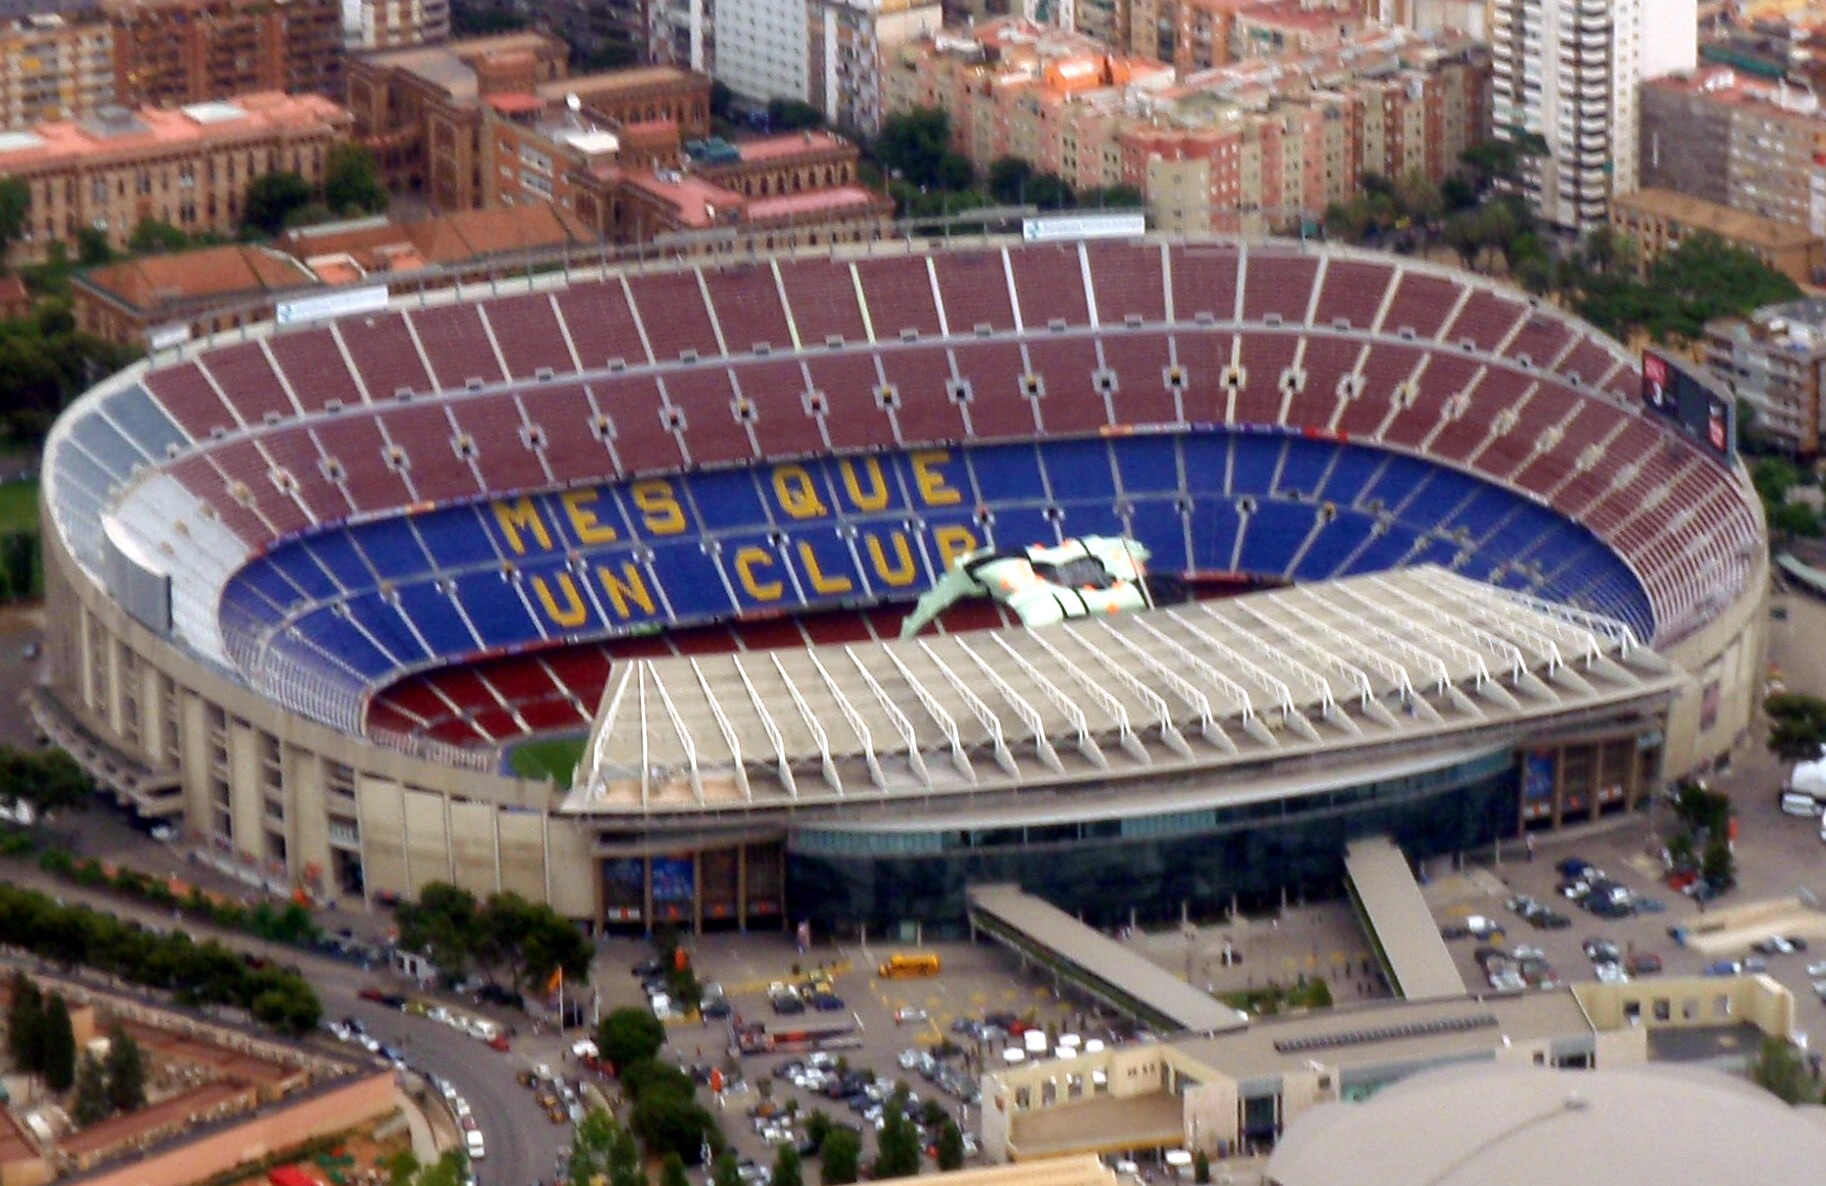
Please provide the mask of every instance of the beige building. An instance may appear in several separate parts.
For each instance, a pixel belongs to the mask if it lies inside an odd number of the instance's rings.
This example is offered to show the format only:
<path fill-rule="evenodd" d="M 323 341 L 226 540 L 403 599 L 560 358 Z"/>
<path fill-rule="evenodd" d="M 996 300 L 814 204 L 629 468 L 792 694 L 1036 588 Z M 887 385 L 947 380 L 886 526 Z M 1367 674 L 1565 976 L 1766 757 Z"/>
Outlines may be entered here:
<path fill-rule="evenodd" d="M 1826 277 L 1826 240 L 1803 227 L 1673 191 L 1650 188 L 1613 198 L 1610 221 L 1613 229 L 1632 238 L 1637 243 L 1639 266 L 1646 269 L 1654 260 L 1694 233 L 1710 233 L 1752 253 L 1762 262 L 1800 284 L 1816 284 Z"/>
<path fill-rule="evenodd" d="M 1758 976 L 1651 979 L 1482 998 L 1378 1005 L 1259 1020 L 1242 1029 L 1211 1037 L 1122 1045 L 1066 1058 L 992 1070 L 983 1076 L 982 1146 L 989 1160 L 1018 1162 L 1077 1154 L 1116 1154 L 1161 1149 L 1187 1149 L 1220 1159 L 1270 1148 L 1289 1124 L 1320 1104 L 1364 1098 L 1389 1083 L 1424 1069 L 1458 1063 L 1489 1062 L 1560 1068 L 1637 1066 L 1648 1059 L 1648 1034 L 1657 1029 L 1749 1025 L 1769 1036 L 1791 1038 L 1795 1027 L 1793 995 L 1772 979 Z"/>
<path fill-rule="evenodd" d="M 0 130 L 18 129 L 39 121 L 85 117 L 115 102 L 113 31 L 97 9 L 74 9 L 65 13 L 42 13 L 0 22 Z"/>
<path fill-rule="evenodd" d="M 139 222 L 157 219 L 185 231 L 232 235 L 239 230 L 247 185 L 261 174 L 282 170 L 296 172 L 314 187 L 321 182 L 328 147 L 347 138 L 350 120 L 346 110 L 320 96 L 255 93 L 173 109 L 121 110 L 77 122 L 52 122 L 0 136 L 0 174 L 25 181 L 31 192 L 26 231 L 15 251 L 18 259 L 41 260 L 52 241 L 73 247 L 80 227 L 101 229 L 115 247 L 124 247 Z"/>
<path fill-rule="evenodd" d="M 448 0 L 360 0 L 359 5 L 344 8 L 345 45 L 351 49 L 367 50 L 397 48 L 447 40 L 450 35 L 450 8 Z"/>
<path fill-rule="evenodd" d="M 1157 225 L 1168 230 L 1248 232 L 1291 226 L 1358 192 L 1364 172 L 1399 178 L 1415 172 L 1437 181 L 1458 167 L 1459 152 L 1487 135 L 1488 56 L 1463 36 L 1384 28 L 1349 37 L 1342 48 L 1303 57 L 1246 60 L 1179 77 L 1163 63 L 1113 54 L 1086 37 L 1051 32 L 1023 22 L 1001 21 L 908 44 L 891 59 L 885 91 L 891 111 L 936 106 L 951 111 L 957 147 L 981 168 L 1003 156 L 1017 156 L 1081 189 L 1127 184 L 1141 190 Z"/>
<path fill-rule="evenodd" d="M 1826 408 L 1822 404 L 1822 391 L 1826 386 L 1826 303 L 1812 297 L 1758 309 L 1745 318 L 1722 318 L 1705 326 L 1705 361 L 1753 411 L 1753 430 L 1760 436 L 1803 456 L 1817 455 L 1826 421 Z"/>

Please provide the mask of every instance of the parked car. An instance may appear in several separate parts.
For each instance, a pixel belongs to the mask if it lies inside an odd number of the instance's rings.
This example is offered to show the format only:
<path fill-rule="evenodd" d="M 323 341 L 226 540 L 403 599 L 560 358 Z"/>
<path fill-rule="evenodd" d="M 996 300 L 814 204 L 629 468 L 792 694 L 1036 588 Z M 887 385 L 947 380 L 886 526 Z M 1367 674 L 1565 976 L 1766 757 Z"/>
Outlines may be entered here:
<path fill-rule="evenodd" d="M 1628 972 L 1634 976 L 1659 974 L 1663 968 L 1662 958 L 1655 952 L 1637 952 L 1630 955 L 1625 966 Z"/>
<path fill-rule="evenodd" d="M 926 1010 L 918 1008 L 907 1007 L 895 1010 L 894 1019 L 897 1024 L 916 1022 L 924 1022 L 929 1018 Z"/>
<path fill-rule="evenodd" d="M 1768 955 L 1780 955 L 1791 954 L 1795 949 L 1785 936 L 1778 935 L 1770 935 L 1752 944 L 1753 950 Z"/>

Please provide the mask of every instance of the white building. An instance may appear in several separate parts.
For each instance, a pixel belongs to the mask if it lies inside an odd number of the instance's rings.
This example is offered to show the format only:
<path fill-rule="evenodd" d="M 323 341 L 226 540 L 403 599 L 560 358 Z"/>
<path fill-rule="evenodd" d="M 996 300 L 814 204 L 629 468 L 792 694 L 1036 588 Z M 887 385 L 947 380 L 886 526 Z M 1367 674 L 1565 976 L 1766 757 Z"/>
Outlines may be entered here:
<path fill-rule="evenodd" d="M 1490 36 L 1493 55 L 1492 121 L 1498 138 L 1511 139 L 1523 132 L 1537 133 L 1546 143 L 1547 153 L 1523 162 L 1526 195 L 1545 222 L 1580 235 L 1606 222 L 1610 195 L 1635 191 L 1638 173 L 1638 92 L 1642 81 L 1695 66 L 1697 47 L 1697 0 L 1492 0 Z"/>
<path fill-rule="evenodd" d="M 448 0 L 342 0 L 344 43 L 346 48 L 363 50 L 393 48 L 447 40 L 450 35 L 450 10 Z"/>
<path fill-rule="evenodd" d="M 718 49 L 712 75 L 740 96 L 762 102 L 773 99 L 807 99 L 807 0 L 717 0 Z"/>
<path fill-rule="evenodd" d="M 940 0 L 807 0 L 809 19 L 807 38 L 809 49 L 809 101 L 823 111 L 830 124 L 869 135 L 879 132 L 883 115 L 881 88 L 883 56 L 903 43 L 938 34 L 944 19 Z"/>

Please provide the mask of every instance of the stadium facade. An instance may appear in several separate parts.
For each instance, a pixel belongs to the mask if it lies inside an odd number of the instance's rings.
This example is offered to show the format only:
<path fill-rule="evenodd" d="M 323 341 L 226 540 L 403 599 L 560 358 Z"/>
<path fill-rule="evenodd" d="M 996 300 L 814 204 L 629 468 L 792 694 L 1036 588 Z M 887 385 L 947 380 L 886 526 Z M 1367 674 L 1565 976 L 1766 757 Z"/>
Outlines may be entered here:
<path fill-rule="evenodd" d="M 1301 243 L 1148 240 L 883 244 L 848 252 L 542 276 L 171 347 L 89 392 L 53 430 L 45 466 L 48 682 L 33 694 L 39 722 L 142 815 L 173 818 L 222 857 L 328 897 L 409 895 L 431 879 L 523 893 L 598 927 L 756 925 L 803 917 L 831 927 L 961 919 L 966 881 L 1017 881 L 1075 910 L 1163 913 L 1335 880 L 1347 837 L 1388 830 L 1422 856 L 1617 810 L 1725 752 L 1748 724 L 1761 663 L 1767 555 L 1758 501 L 1731 453 L 1644 405 L 1635 363 L 1590 327 L 1480 278 L 1408 260 Z M 955 607 L 932 636 L 891 642 L 900 616 L 959 554 L 1093 535 L 1135 538 L 1191 600 L 1017 635 L 988 604 Z M 529 737 L 590 734 L 575 788 L 512 776 L 504 752 Z"/>

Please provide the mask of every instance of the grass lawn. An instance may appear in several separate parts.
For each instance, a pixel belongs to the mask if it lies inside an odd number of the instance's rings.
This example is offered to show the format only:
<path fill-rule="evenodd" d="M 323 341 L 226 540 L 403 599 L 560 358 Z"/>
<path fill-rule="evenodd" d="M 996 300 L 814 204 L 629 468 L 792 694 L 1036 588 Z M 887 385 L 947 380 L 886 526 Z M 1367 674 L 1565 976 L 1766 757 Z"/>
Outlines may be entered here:
<path fill-rule="evenodd" d="M 514 774 L 529 779 L 551 778 L 562 788 L 569 788 L 576 765 L 583 754 L 588 739 L 583 736 L 571 736 L 527 741 L 511 748 L 508 753 L 508 764 Z"/>
<path fill-rule="evenodd" d="M 0 535 L 20 531 L 37 532 L 39 524 L 38 515 L 38 483 L 34 481 L 16 481 L 0 484 Z"/>

